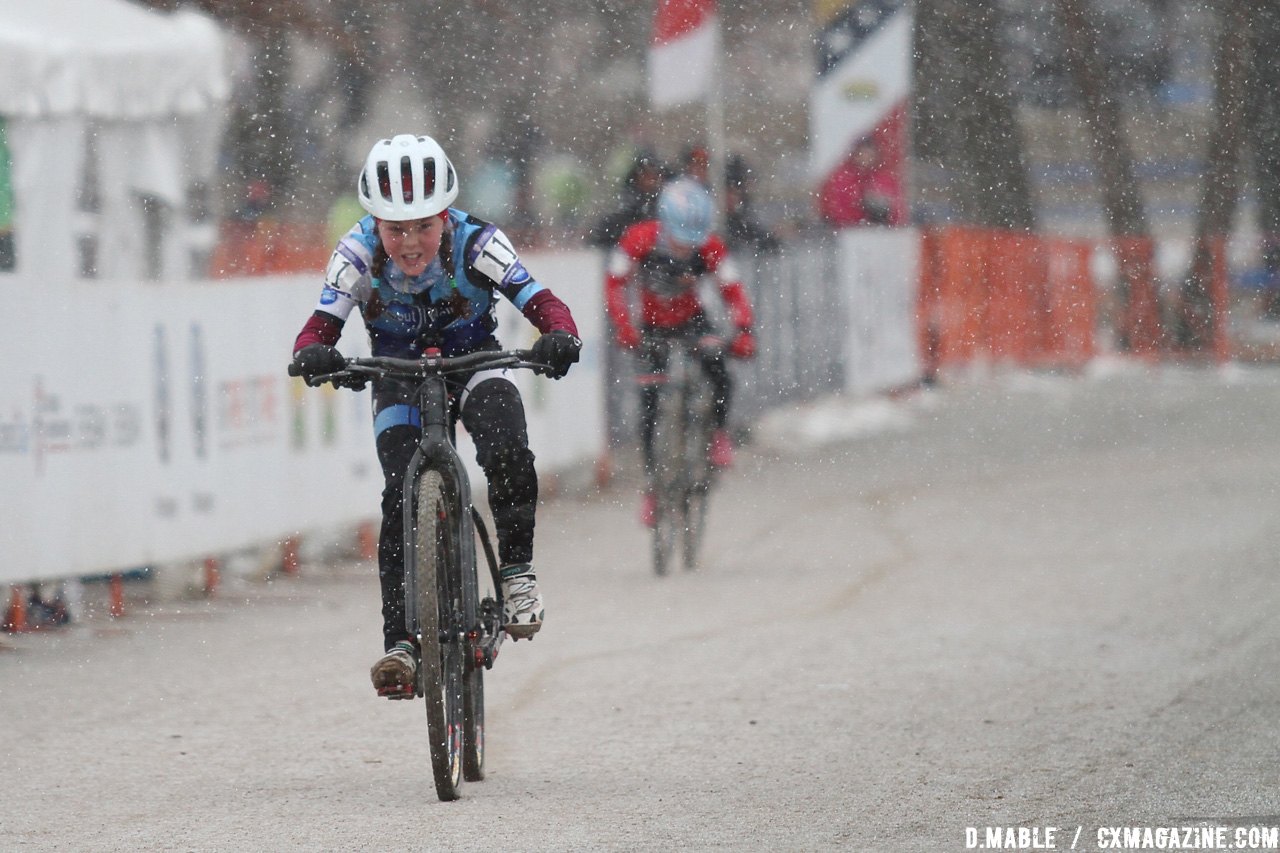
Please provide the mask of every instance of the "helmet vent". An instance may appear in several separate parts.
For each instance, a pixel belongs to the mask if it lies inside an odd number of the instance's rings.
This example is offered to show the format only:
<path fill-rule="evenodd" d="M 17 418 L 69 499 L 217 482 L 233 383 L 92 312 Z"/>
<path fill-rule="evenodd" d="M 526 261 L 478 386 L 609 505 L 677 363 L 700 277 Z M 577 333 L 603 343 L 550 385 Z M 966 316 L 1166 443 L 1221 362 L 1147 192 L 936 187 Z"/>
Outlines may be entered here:
<path fill-rule="evenodd" d="M 388 202 L 392 202 L 392 197 L 389 170 L 389 164 L 385 161 L 379 161 L 376 168 L 376 172 L 379 191 L 384 200 Z"/>
<path fill-rule="evenodd" d="M 368 156 L 357 184 L 358 200 L 364 209 L 376 218 L 394 221 L 406 221 L 438 215 L 446 211 L 458 194 L 459 179 L 448 158 L 436 141 L 429 137 L 404 134 L 375 143 Z"/>
<path fill-rule="evenodd" d="M 400 165 L 401 187 L 403 200 L 407 204 L 411 204 L 414 199 L 414 191 L 411 159 L 407 156 L 403 156 L 400 160 Z"/>
<path fill-rule="evenodd" d="M 426 158 L 423 160 L 424 182 L 424 197 L 431 197 L 435 192 L 435 181 L 436 171 L 434 158 Z"/>

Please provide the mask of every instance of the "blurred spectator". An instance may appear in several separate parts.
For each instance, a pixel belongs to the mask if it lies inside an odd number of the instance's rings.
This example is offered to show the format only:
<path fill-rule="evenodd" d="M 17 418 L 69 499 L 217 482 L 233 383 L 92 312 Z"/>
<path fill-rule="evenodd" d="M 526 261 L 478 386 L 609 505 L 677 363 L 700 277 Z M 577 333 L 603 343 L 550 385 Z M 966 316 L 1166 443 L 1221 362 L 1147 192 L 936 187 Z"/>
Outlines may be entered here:
<path fill-rule="evenodd" d="M 705 147 L 695 145 L 686 147 L 683 151 L 680 158 L 680 173 L 690 177 L 697 181 L 710 190 L 712 183 L 710 176 L 710 158 L 709 153 Z"/>
<path fill-rule="evenodd" d="M 249 181 L 245 188 L 241 204 L 233 211 L 232 218 L 239 222 L 250 226 L 250 230 L 271 211 L 273 202 L 273 187 L 266 179 L 257 178 Z"/>
<path fill-rule="evenodd" d="M 621 203 L 619 209 L 603 217 L 591 230 L 588 236 L 588 242 L 593 245 L 607 247 L 615 245 L 625 229 L 635 223 L 656 218 L 657 200 L 666 176 L 666 170 L 654 154 L 643 149 L 635 155 L 634 162 L 624 178 L 621 193 Z"/>
<path fill-rule="evenodd" d="M 471 211 L 480 217 L 489 221 L 509 220 L 515 215 L 519 196 L 518 175 L 516 169 L 507 161 L 494 157 L 486 157 L 475 169 L 468 188 L 468 205 Z"/>
<path fill-rule="evenodd" d="M 751 187 L 754 181 L 752 170 L 742 155 L 736 154 L 730 156 L 726 164 L 725 220 L 724 229 L 725 241 L 731 250 L 743 256 L 776 252 L 780 247 L 780 240 L 776 235 L 760 224 L 755 213 L 751 197 Z"/>
<path fill-rule="evenodd" d="M 15 268 L 15 258 L 13 228 L 13 213 L 14 207 L 12 191 L 10 158 L 8 152 L 5 121 L 0 117 L 0 272 L 11 271 Z"/>
<path fill-rule="evenodd" d="M 582 215 L 590 194 L 586 168 L 572 155 L 564 153 L 544 156 L 534 176 L 534 187 L 536 191 L 538 225 L 543 229 L 550 228 L 553 234 L 564 235 L 575 232 L 582 233 Z"/>
<path fill-rule="evenodd" d="M 1262 283 L 1266 290 L 1263 305 L 1263 318 L 1273 321 L 1280 321 L 1280 234 L 1266 234 L 1263 239 L 1263 248 L 1261 270 Z"/>
<path fill-rule="evenodd" d="M 365 215 L 365 210 L 360 206 L 357 196 L 349 189 L 357 184 L 356 170 L 352 169 L 350 175 L 344 165 L 335 171 L 334 198 L 327 215 L 326 232 L 326 245 L 336 245 L 350 230 L 353 224 Z"/>
<path fill-rule="evenodd" d="M 824 221 L 836 227 L 871 225 L 901 226 L 906 223 L 905 199 L 900 178 L 895 169 L 886 165 L 879 146 L 872 138 L 865 138 L 856 145 L 850 157 L 836 170 L 822 187 L 819 198 L 819 212 Z"/>

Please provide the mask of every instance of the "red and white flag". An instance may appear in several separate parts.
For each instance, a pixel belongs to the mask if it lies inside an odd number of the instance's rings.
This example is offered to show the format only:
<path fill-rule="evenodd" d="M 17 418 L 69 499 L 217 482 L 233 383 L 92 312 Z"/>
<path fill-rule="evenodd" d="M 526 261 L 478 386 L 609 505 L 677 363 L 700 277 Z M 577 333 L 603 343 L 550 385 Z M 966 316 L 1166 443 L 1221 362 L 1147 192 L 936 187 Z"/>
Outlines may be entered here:
<path fill-rule="evenodd" d="M 715 0 L 658 0 L 649 59 L 649 93 L 652 106 L 661 108 L 692 101 L 707 100 L 711 95 L 714 82 L 714 68 L 719 52 L 719 30 Z"/>

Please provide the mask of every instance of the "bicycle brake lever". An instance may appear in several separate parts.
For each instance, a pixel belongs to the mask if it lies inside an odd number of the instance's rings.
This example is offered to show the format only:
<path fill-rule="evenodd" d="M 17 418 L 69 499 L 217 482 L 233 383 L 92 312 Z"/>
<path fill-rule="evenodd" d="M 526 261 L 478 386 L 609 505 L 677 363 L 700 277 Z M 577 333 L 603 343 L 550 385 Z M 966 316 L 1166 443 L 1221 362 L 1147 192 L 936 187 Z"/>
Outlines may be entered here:
<path fill-rule="evenodd" d="M 537 375 L 547 376 L 551 374 L 553 369 L 550 365 L 539 362 L 525 361 L 519 361 L 512 364 L 511 367 L 516 368 L 525 368 L 530 369 Z"/>
<path fill-rule="evenodd" d="M 314 376 L 305 378 L 306 384 L 311 387 L 318 387 L 328 382 L 333 382 L 335 383 L 348 375 L 345 370 L 332 373 Z"/>

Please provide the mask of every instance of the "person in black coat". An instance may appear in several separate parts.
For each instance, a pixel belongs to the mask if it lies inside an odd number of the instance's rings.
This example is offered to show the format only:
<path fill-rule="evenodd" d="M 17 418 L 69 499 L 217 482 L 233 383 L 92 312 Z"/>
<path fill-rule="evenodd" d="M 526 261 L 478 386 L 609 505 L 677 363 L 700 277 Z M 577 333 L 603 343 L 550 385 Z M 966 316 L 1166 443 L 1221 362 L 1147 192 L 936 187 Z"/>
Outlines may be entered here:
<path fill-rule="evenodd" d="M 641 149 L 623 181 L 620 208 L 604 217 L 591 229 L 587 241 L 594 246 L 613 247 L 626 228 L 638 222 L 655 218 L 658 196 L 667 177 L 666 169 L 658 158 L 650 152 Z"/>

